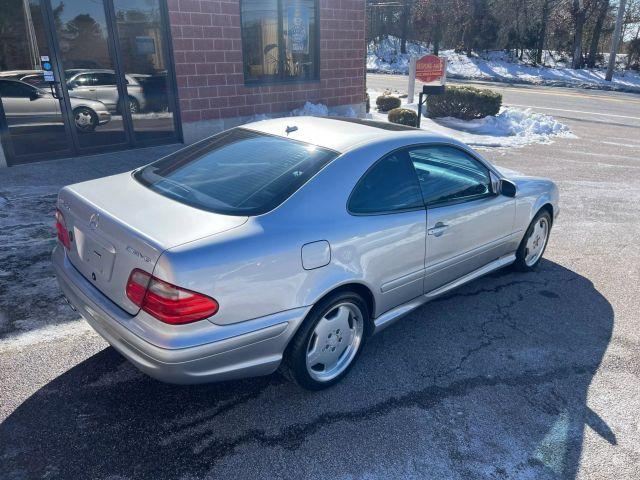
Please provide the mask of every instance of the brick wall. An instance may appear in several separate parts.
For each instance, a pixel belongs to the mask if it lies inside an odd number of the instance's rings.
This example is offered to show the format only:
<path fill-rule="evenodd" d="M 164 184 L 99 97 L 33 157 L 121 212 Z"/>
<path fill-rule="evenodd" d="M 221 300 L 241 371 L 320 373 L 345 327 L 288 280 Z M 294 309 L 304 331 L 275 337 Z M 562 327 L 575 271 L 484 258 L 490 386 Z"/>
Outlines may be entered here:
<path fill-rule="evenodd" d="M 287 112 L 302 105 L 306 101 L 321 102 L 329 106 L 359 104 L 364 101 L 365 11 L 364 0 L 320 0 L 320 81 L 311 83 L 253 87 L 244 85 L 240 23 L 240 0 L 168 0 L 182 121 L 189 122 L 262 114 Z"/>

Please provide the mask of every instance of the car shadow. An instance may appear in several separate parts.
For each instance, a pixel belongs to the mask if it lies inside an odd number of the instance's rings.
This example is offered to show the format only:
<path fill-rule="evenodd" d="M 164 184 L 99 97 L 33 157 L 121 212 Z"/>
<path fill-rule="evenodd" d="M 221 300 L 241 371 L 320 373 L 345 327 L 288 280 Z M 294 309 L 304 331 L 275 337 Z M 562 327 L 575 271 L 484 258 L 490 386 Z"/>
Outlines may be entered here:
<path fill-rule="evenodd" d="M 383 478 L 412 475 L 423 478 L 576 478 L 586 424 L 609 444 L 616 444 L 616 435 L 587 403 L 587 391 L 610 340 L 614 318 L 612 307 L 587 278 L 545 259 L 536 272 L 524 274 L 503 270 L 468 285 L 413 312 L 402 321 L 370 339 L 357 365 L 343 382 L 325 392 L 305 392 L 276 374 L 267 377 L 199 386 L 166 385 L 142 375 L 111 348 L 104 349 L 53 380 L 28 398 L 0 426 L 0 470 L 10 478 L 310 478 Z"/>

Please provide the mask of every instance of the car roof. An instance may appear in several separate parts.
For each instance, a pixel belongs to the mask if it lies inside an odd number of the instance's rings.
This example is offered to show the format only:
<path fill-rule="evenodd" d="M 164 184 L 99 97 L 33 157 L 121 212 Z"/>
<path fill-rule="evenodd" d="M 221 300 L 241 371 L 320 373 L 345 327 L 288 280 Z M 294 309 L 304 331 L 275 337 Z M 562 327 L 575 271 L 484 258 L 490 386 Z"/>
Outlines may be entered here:
<path fill-rule="evenodd" d="M 405 136 L 409 139 L 419 136 L 421 141 L 430 142 L 459 143 L 451 138 L 415 128 L 406 126 L 355 118 L 302 116 L 298 117 L 285 117 L 260 121 L 243 125 L 242 128 L 301 141 L 340 152 L 344 152 L 358 145 L 375 141 L 397 139 L 401 136 Z"/>

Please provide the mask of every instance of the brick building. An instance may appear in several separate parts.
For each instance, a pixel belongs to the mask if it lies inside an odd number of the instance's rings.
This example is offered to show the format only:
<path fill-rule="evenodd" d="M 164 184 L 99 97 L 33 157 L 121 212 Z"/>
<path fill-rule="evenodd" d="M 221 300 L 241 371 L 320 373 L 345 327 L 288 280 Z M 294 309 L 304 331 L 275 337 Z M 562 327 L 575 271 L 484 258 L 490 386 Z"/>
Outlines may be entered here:
<path fill-rule="evenodd" d="M 365 87 L 365 2 L 361 0 L 98 0 L 88 3 L 81 0 L 0 0 L 0 11 L 6 12 L 15 26 L 0 37 L 0 130 L 3 148 L 0 152 L 0 165 L 182 141 L 187 143 L 263 115 L 283 116 L 309 102 L 325 104 L 336 112 L 351 110 L 362 113 Z"/>

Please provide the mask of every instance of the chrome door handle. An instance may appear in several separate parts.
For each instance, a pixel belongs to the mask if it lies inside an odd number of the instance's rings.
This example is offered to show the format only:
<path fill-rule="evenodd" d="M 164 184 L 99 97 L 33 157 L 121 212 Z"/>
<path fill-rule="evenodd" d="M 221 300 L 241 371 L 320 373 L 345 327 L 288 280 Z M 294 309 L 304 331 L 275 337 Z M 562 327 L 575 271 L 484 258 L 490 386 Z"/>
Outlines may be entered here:
<path fill-rule="evenodd" d="M 448 227 L 449 226 L 441 222 L 437 222 L 433 228 L 428 229 L 428 235 L 432 235 L 437 237 L 442 235 L 444 232 Z"/>

